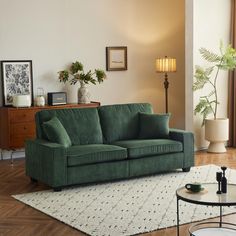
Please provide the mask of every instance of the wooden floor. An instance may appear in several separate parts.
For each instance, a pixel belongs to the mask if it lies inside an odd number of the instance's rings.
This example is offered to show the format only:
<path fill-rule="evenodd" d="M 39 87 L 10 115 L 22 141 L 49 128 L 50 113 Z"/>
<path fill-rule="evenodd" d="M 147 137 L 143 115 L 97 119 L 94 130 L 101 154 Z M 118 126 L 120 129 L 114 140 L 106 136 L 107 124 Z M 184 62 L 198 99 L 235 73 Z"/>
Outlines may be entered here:
<path fill-rule="evenodd" d="M 24 160 L 16 160 L 12 167 L 9 160 L 0 161 L 0 236 L 55 236 L 80 236 L 84 234 L 40 212 L 17 201 L 10 196 L 16 194 L 44 190 L 48 188 L 48 187 L 41 184 L 32 184 L 24 173 Z M 220 166 L 224 165 L 236 169 L 236 149 L 228 149 L 226 154 L 211 154 L 204 152 L 199 152 L 195 154 L 196 165 L 216 164 Z M 176 227 L 169 228 L 142 235 L 149 236 L 172 236 L 176 235 Z M 189 225 L 181 226 L 181 236 L 188 236 L 188 229 Z M 226 216 L 225 220 L 233 222 L 236 222 L 236 214 L 234 215 Z"/>

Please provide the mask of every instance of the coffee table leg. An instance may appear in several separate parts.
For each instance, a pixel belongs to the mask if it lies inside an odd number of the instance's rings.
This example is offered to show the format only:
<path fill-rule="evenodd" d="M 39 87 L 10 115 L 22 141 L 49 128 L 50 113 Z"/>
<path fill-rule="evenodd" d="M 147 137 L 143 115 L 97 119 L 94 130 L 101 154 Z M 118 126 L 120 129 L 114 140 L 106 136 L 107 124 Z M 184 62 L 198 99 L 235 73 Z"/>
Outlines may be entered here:
<path fill-rule="evenodd" d="M 177 236 L 181 235 L 179 233 L 179 200 L 177 196 Z"/>
<path fill-rule="evenodd" d="M 221 229 L 222 225 L 222 206 L 220 206 L 220 222 L 219 226 Z"/>

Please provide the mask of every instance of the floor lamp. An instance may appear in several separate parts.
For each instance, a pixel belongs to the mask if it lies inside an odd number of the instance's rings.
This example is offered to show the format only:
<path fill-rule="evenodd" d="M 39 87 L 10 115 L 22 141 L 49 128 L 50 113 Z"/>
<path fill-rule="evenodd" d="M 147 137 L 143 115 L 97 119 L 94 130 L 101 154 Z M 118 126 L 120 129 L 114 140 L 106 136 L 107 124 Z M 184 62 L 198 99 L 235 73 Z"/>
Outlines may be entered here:
<path fill-rule="evenodd" d="M 165 73 L 164 83 L 165 93 L 166 113 L 168 113 L 168 90 L 169 84 L 168 77 L 167 73 L 170 72 L 176 72 L 176 59 L 174 58 L 168 58 L 166 55 L 164 58 L 160 58 L 156 59 L 156 72 L 161 73 Z"/>

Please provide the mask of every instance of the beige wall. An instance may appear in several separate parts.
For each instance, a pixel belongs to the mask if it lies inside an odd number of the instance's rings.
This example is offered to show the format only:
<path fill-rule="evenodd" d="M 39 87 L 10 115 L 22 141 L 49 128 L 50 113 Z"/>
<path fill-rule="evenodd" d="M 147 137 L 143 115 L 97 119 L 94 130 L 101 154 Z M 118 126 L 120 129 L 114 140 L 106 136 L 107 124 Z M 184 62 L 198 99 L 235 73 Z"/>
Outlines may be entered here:
<path fill-rule="evenodd" d="M 155 73 L 155 58 L 159 56 L 172 56 L 177 58 L 177 73 L 169 75 L 170 82 L 169 95 L 169 109 L 172 114 L 171 127 L 191 129 L 191 118 L 192 114 L 191 103 L 192 99 L 191 86 L 191 64 L 186 71 L 186 84 L 185 80 L 185 32 L 184 23 L 186 10 L 188 30 L 186 32 L 186 66 L 191 60 L 191 34 L 193 29 L 193 64 L 202 64 L 197 49 L 203 46 L 213 50 L 218 50 L 219 40 L 222 39 L 226 44 L 229 39 L 229 16 L 230 0 L 186 0 L 186 8 L 184 0 L 80 0 L 0 0 L 0 60 L 9 60 L 32 59 L 34 75 L 34 91 L 35 95 L 38 87 L 43 87 L 45 92 L 66 90 L 68 94 L 70 102 L 76 102 L 76 96 L 77 86 L 69 87 L 59 83 L 57 77 L 57 72 L 63 68 L 72 61 L 77 59 L 84 63 L 86 69 L 100 68 L 105 69 L 105 46 L 128 45 L 128 70 L 119 72 L 107 72 L 108 80 L 101 85 L 89 87 L 92 95 L 91 100 L 97 100 L 104 104 L 135 102 L 149 102 L 153 104 L 156 112 L 164 112 L 165 108 L 164 101 L 163 75 Z M 226 75 L 220 74 L 223 78 L 219 85 L 221 89 L 220 99 L 221 103 L 219 113 L 225 117 L 227 113 L 227 84 L 225 79 Z M 199 117 L 195 117 L 193 126 L 197 148 L 204 148 L 207 144 L 204 140 L 204 134 L 201 128 Z M 194 106 L 201 94 L 194 92 Z M 192 29 L 191 28 L 191 14 L 194 14 Z"/>
<path fill-rule="evenodd" d="M 169 95 L 169 110 L 172 114 L 171 127 L 184 128 L 185 124 L 184 95 L 185 84 L 184 39 L 184 0 L 72 0 L 0 0 L 0 60 L 16 60 L 29 59 L 33 60 L 34 95 L 37 91 L 37 87 L 43 87 L 45 92 L 60 91 L 67 91 L 69 102 L 76 102 L 77 86 L 65 86 L 59 83 L 57 77 L 57 72 L 74 60 L 79 60 L 85 65 L 85 69 L 105 68 L 105 46 L 128 46 L 128 71 L 107 72 L 108 80 L 97 86 L 90 85 L 91 100 L 99 101 L 103 104 L 139 102 L 151 102 L 156 112 L 165 112 L 163 80 L 164 75 L 155 73 L 155 58 L 161 56 L 172 56 L 177 58 L 177 73 L 169 75 L 170 82 Z M 2 98 L 0 89 L 0 99 Z M 5 152 L 5 157 L 9 155 Z"/>
<path fill-rule="evenodd" d="M 77 86 L 64 86 L 58 82 L 56 73 L 72 61 L 79 60 L 84 64 L 86 69 L 100 68 L 105 69 L 105 46 L 128 46 L 128 71 L 118 72 L 107 72 L 108 80 L 101 85 L 89 87 L 92 95 L 91 100 L 101 101 L 102 104 L 107 104 L 133 102 L 149 102 L 153 104 L 156 112 L 165 112 L 164 100 L 163 75 L 155 73 L 155 58 L 159 56 L 172 56 L 177 58 L 178 73 L 170 74 L 169 103 L 169 109 L 172 114 L 171 125 L 180 128 L 184 128 L 185 121 L 184 116 L 184 80 L 185 76 L 184 49 L 184 0 L 95 0 L 16 0 L 0 0 L 0 60 L 16 59 L 33 59 L 34 91 L 35 95 L 38 87 L 43 87 L 46 92 L 64 90 L 68 91 L 69 102 L 76 102 L 76 96 Z"/>
<path fill-rule="evenodd" d="M 230 0 L 198 0 L 194 2 L 194 23 L 193 27 L 194 31 L 194 43 L 193 45 L 194 65 L 199 65 L 203 66 L 207 64 L 202 60 L 198 51 L 200 47 L 204 47 L 213 51 L 219 52 L 219 44 L 221 39 L 226 46 L 229 42 L 230 28 Z M 227 117 L 227 102 L 228 96 L 227 85 L 228 87 L 227 78 L 227 73 L 224 72 L 220 72 L 219 77 L 218 87 L 219 91 L 219 99 L 220 103 L 218 111 L 218 117 Z M 204 138 L 204 128 L 201 127 L 201 117 L 198 115 L 194 117 L 194 127 L 196 149 L 206 148 L 208 144 Z M 206 94 L 210 92 L 209 88 L 204 88 L 204 90 L 194 92 L 194 107 L 199 102 L 199 97 Z"/>

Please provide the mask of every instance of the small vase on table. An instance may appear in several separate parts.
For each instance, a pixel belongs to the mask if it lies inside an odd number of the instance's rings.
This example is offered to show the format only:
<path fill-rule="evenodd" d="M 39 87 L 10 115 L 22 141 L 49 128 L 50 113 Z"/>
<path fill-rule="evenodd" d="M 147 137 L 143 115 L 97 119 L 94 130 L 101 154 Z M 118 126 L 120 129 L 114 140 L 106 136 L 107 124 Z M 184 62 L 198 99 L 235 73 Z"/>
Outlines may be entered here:
<path fill-rule="evenodd" d="M 80 81 L 80 88 L 78 90 L 78 103 L 83 103 L 87 104 L 90 103 L 90 94 L 86 85 L 83 81 Z"/>

